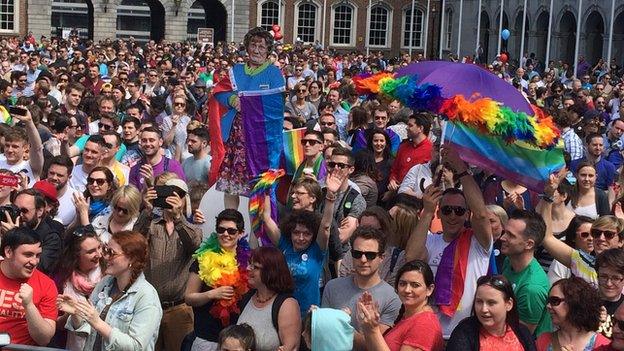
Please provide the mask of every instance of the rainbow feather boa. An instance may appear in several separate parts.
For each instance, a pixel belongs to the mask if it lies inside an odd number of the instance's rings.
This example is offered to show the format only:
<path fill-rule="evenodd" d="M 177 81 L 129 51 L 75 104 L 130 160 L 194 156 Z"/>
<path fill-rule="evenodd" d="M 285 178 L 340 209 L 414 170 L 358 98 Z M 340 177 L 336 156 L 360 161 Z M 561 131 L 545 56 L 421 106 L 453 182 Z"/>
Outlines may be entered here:
<path fill-rule="evenodd" d="M 269 170 L 252 179 L 250 183 L 253 184 L 249 199 L 249 212 L 251 224 L 251 230 L 259 240 L 262 246 L 268 246 L 272 245 L 270 240 L 264 231 L 261 222 L 261 216 L 264 209 L 264 199 L 266 195 L 272 196 L 271 197 L 272 208 L 276 202 L 274 189 L 277 184 L 277 180 L 285 174 L 285 172 L 282 168 L 277 170 Z M 278 212 L 274 209 L 271 213 L 273 215 Z"/>
<path fill-rule="evenodd" d="M 480 96 L 476 94 L 468 99 L 460 94 L 447 98 L 442 97 L 442 88 L 436 85 L 426 83 L 418 85 L 416 76 L 405 76 L 397 77 L 390 73 L 383 72 L 373 75 L 362 75 L 354 77 L 353 81 L 359 94 L 364 95 L 373 95 L 380 94 L 400 101 L 406 106 L 416 111 L 427 111 L 444 115 L 450 121 L 467 125 L 474 127 L 484 134 L 499 136 L 509 143 L 517 141 L 522 141 L 542 149 L 549 149 L 556 146 L 561 134 L 550 116 L 545 115 L 539 108 L 532 106 L 535 115 L 531 116 L 523 112 L 515 112 L 501 103 L 490 98 Z"/>
<path fill-rule="evenodd" d="M 211 315 L 220 320 L 223 326 L 230 325 L 230 315 L 241 313 L 237 303 L 243 295 L 249 290 L 247 269 L 251 252 L 251 250 L 246 240 L 242 239 L 238 241 L 236 253 L 222 250 L 219 244 L 216 233 L 212 233 L 210 237 L 202 243 L 193 256 L 198 261 L 199 269 L 198 274 L 200 278 L 205 284 L 213 289 L 223 286 L 232 286 L 234 289 L 234 295 L 232 299 L 222 299 L 214 302 L 210 310 Z"/>

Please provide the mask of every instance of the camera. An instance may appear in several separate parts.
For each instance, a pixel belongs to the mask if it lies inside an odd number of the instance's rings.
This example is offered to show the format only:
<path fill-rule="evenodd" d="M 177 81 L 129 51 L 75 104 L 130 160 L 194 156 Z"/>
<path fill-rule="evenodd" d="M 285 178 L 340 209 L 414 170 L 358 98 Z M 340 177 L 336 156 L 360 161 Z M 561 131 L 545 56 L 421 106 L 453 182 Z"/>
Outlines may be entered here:
<path fill-rule="evenodd" d="M 16 206 L 11 204 L 12 205 L 8 205 L 0 206 L 0 221 L 3 222 L 8 222 L 7 217 L 7 212 L 8 214 L 14 223 L 20 215 L 21 213 L 20 209 Z"/>

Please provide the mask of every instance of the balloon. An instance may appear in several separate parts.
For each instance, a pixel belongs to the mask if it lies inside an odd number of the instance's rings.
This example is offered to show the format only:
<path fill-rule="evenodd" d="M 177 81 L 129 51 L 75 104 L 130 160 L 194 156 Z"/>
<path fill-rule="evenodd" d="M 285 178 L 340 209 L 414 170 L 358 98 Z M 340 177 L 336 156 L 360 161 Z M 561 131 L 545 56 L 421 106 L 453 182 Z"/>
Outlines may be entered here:
<path fill-rule="evenodd" d="M 273 26 L 272 24 L 272 29 L 274 32 L 278 32 L 282 29 L 281 28 L 279 25 L 275 24 Z"/>
<path fill-rule="evenodd" d="M 503 40 L 507 40 L 510 36 L 511 33 L 510 32 L 508 29 L 503 29 L 501 33 L 501 36 Z"/>
<path fill-rule="evenodd" d="M 501 53 L 500 56 L 500 61 L 504 63 L 505 63 L 508 61 L 508 57 L 507 54 L 503 53 Z"/>
<path fill-rule="evenodd" d="M 280 40 L 284 37 L 283 36 L 280 32 L 276 33 L 275 32 L 274 39 L 279 41 Z"/>

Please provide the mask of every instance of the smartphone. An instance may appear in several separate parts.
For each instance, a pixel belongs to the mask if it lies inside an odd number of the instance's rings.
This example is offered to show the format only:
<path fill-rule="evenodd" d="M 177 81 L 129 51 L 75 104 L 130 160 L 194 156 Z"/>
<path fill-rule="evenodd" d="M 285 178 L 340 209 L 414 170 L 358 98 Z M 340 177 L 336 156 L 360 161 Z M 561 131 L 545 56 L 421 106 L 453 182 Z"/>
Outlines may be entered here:
<path fill-rule="evenodd" d="M 26 116 L 27 112 L 28 111 L 24 108 L 14 106 L 10 106 L 9 109 L 9 113 L 14 115 L 25 116 Z"/>

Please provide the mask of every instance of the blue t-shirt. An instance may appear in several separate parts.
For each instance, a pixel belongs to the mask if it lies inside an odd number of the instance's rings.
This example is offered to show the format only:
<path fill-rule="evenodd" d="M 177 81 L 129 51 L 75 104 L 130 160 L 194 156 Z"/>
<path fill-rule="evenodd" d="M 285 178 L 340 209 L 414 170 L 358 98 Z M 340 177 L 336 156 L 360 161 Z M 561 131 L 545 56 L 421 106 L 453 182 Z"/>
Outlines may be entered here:
<path fill-rule="evenodd" d="M 315 305 L 320 306 L 321 299 L 320 292 L 320 281 L 324 259 L 325 259 L 327 252 L 322 250 L 315 240 L 305 251 L 295 252 L 291 240 L 282 236 L 280 239 L 278 246 L 284 255 L 290 271 L 295 282 L 295 287 L 294 298 L 298 301 L 302 317 L 306 314 L 311 305 Z"/>

